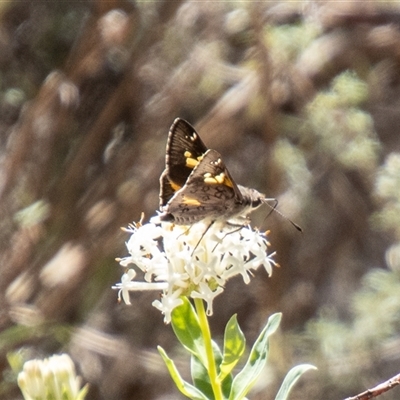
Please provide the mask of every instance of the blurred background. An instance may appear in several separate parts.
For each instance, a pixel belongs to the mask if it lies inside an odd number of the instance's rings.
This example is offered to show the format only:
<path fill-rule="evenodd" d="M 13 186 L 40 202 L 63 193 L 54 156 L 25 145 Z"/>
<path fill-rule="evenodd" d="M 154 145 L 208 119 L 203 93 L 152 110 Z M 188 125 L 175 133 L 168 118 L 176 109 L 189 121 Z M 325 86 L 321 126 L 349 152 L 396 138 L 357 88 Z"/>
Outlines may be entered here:
<path fill-rule="evenodd" d="M 139 219 L 142 210 L 149 219 L 158 207 L 159 177 L 164 167 L 165 148 L 169 126 L 178 115 L 194 124 L 206 145 L 219 151 L 236 181 L 280 200 L 277 208 L 304 229 L 302 234 L 277 214 L 263 207 L 253 215 L 254 226 L 271 230 L 269 237 L 279 265 L 270 279 L 261 268 L 248 286 L 240 278 L 230 281 L 224 294 L 216 298 L 211 323 L 215 339 L 221 338 L 225 324 L 235 311 L 250 346 L 271 313 L 283 312 L 282 330 L 272 338 L 270 364 L 249 398 L 272 400 L 286 372 L 297 363 L 312 363 L 319 369 L 303 376 L 290 399 L 340 399 L 354 395 L 395 375 L 400 369 L 400 3 L 395 2 L 266 1 L 100 1 L 33 1 L 0 2 L 0 337 L 1 399 L 21 399 L 8 359 L 44 358 L 54 353 L 69 352 L 84 382 L 90 382 L 89 399 L 180 399 L 156 349 L 158 343 L 177 359 L 181 373 L 187 378 L 188 360 L 178 349 L 170 328 L 151 304 L 158 293 L 136 293 L 131 296 L 132 306 L 117 305 L 117 293 L 110 288 L 124 272 L 114 258 L 126 256 L 125 242 L 129 236 L 119 228 Z M 398 387 L 380 399 L 400 399 Z"/>

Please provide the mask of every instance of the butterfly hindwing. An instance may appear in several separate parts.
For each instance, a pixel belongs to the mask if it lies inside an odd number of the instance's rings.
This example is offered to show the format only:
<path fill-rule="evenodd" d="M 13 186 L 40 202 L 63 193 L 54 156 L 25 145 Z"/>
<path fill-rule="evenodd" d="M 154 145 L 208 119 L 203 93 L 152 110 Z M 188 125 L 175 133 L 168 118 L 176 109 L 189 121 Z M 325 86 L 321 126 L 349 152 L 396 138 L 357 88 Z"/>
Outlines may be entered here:
<path fill-rule="evenodd" d="M 230 175 L 218 152 L 214 150 L 208 150 L 195 167 L 189 176 L 184 186 L 176 192 L 167 204 L 165 208 L 166 215 L 177 223 L 193 223 L 208 217 L 212 218 L 216 218 L 222 215 L 229 214 L 241 204 L 243 199 L 242 194 Z"/>
<path fill-rule="evenodd" d="M 174 195 L 181 187 L 173 184 L 173 182 L 169 179 L 165 169 L 160 178 L 160 208 L 163 208 Z"/>

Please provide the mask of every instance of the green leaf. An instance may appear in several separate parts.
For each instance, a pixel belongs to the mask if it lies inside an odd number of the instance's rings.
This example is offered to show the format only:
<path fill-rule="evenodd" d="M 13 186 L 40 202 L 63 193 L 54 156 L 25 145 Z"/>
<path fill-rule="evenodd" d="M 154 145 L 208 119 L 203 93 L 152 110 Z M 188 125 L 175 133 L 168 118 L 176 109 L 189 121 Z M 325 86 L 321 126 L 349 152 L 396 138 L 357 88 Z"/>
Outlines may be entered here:
<path fill-rule="evenodd" d="M 303 364 L 294 367 L 289 371 L 284 380 L 275 399 L 276 400 L 286 400 L 292 388 L 297 381 L 301 375 L 309 370 L 313 370 L 318 369 L 314 366 L 309 364 Z"/>
<path fill-rule="evenodd" d="M 243 399 L 255 383 L 266 363 L 269 349 L 269 337 L 276 331 L 279 326 L 282 314 L 280 313 L 276 313 L 269 318 L 267 324 L 260 334 L 253 346 L 246 364 L 233 381 L 231 392 L 228 400 L 239 400 Z"/>
<path fill-rule="evenodd" d="M 178 339 L 181 343 L 191 354 L 195 356 L 205 365 L 207 365 L 207 358 L 202 334 L 198 317 L 193 307 L 187 297 L 182 296 L 181 299 L 183 300 L 183 304 L 175 308 L 172 313 L 171 320 L 172 327 Z"/>
<path fill-rule="evenodd" d="M 217 367 L 217 374 L 219 371 L 219 366 L 222 362 L 222 353 L 218 345 L 215 341 L 212 340 L 211 342 L 214 355 L 214 359 Z"/>
<path fill-rule="evenodd" d="M 209 399 L 214 399 L 214 395 L 211 383 L 210 382 L 208 371 L 200 361 L 197 357 L 192 355 L 191 360 L 191 372 L 194 386 L 198 389 Z"/>
<path fill-rule="evenodd" d="M 231 317 L 231 318 L 228 322 L 225 330 L 224 339 L 224 345 L 223 360 L 220 366 L 220 370 L 219 379 L 222 381 L 228 375 L 229 375 L 243 354 L 245 350 L 245 338 L 238 324 L 236 314 Z"/>
<path fill-rule="evenodd" d="M 182 394 L 193 400 L 210 400 L 204 394 L 195 387 L 182 379 L 172 359 L 169 358 L 163 348 L 158 345 L 158 350 L 164 361 L 173 380 L 175 384 Z"/>
<path fill-rule="evenodd" d="M 202 364 L 198 358 L 192 355 L 191 362 L 191 369 L 192 379 L 195 386 L 197 388 L 206 395 L 208 399 L 213 399 L 214 395 L 211 383 L 209 378 L 208 369 Z M 222 354 L 220 349 L 216 342 L 212 341 L 212 345 L 214 356 L 215 361 L 217 366 L 217 370 L 222 361 Z M 230 388 L 229 386 L 228 395 Z"/>
<path fill-rule="evenodd" d="M 224 397 L 226 400 L 229 396 L 230 390 L 231 390 L 232 382 L 232 376 L 233 375 L 229 374 L 222 379 L 220 378 L 221 372 L 220 367 L 223 361 L 223 357 L 220 349 L 218 345 L 213 340 L 212 342 L 215 362 L 217 367 L 217 373 L 219 374 L 218 378 L 221 382 L 221 386 Z"/>
<path fill-rule="evenodd" d="M 233 379 L 232 374 L 228 374 L 224 379 L 221 384 L 223 394 L 225 399 L 228 399 L 232 386 Z"/>

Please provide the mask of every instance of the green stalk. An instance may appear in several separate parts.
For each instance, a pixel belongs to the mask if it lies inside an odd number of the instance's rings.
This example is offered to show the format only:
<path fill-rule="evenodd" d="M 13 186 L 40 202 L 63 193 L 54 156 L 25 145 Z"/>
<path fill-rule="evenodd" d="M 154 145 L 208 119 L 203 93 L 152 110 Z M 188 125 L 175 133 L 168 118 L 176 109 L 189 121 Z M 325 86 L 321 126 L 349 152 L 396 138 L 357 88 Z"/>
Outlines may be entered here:
<path fill-rule="evenodd" d="M 203 337 L 205 346 L 207 359 L 208 363 L 208 372 L 210 380 L 211 385 L 215 396 L 215 400 L 223 400 L 222 388 L 219 381 L 214 357 L 214 353 L 212 347 L 211 335 L 207 316 L 205 311 L 204 304 L 202 299 L 195 298 L 194 301 Z"/>

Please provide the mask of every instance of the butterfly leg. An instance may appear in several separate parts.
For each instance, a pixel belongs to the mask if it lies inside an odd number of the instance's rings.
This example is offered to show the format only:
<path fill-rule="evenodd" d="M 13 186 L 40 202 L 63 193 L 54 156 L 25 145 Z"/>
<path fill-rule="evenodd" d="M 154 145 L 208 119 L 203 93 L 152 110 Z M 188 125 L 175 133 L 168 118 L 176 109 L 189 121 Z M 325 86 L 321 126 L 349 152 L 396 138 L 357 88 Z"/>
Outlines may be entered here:
<path fill-rule="evenodd" d="M 223 240 L 229 235 L 239 231 L 245 226 L 250 224 L 250 220 L 248 219 L 244 219 L 244 222 L 246 223 L 238 223 L 227 221 L 227 225 L 238 228 L 226 233 L 223 237 L 221 241 Z M 214 251 L 220 243 L 217 243 L 214 247 L 212 251 Z"/>
<path fill-rule="evenodd" d="M 179 235 L 177 238 L 179 238 L 183 235 L 187 235 L 189 233 L 191 226 L 189 226 L 187 230 Z"/>
<path fill-rule="evenodd" d="M 194 253 L 197 248 L 204 237 L 208 231 L 212 226 L 215 222 L 215 220 L 213 220 L 207 227 L 203 233 L 202 234 L 199 240 L 193 250 L 192 255 L 192 257 Z"/>

